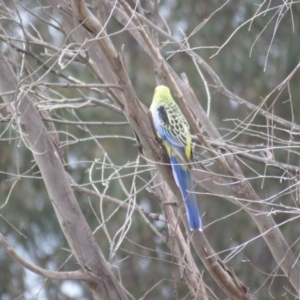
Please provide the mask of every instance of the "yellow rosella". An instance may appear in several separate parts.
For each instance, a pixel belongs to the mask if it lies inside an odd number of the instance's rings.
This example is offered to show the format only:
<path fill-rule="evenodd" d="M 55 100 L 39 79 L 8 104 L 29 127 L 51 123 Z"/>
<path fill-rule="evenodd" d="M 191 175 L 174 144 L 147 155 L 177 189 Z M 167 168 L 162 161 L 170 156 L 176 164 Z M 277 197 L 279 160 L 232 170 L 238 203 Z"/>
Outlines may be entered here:
<path fill-rule="evenodd" d="M 174 179 L 181 192 L 183 200 L 185 205 L 189 226 L 191 230 L 202 230 L 202 225 L 195 193 L 193 192 L 194 186 L 192 175 L 187 165 L 192 159 L 192 149 L 189 125 L 186 119 L 182 113 L 179 107 L 173 99 L 170 92 L 169 88 L 161 85 L 156 87 L 155 90 L 153 100 L 150 109 L 152 116 L 154 126 L 157 132 L 157 136 L 162 140 L 162 144 L 166 151 L 169 157 Z"/>

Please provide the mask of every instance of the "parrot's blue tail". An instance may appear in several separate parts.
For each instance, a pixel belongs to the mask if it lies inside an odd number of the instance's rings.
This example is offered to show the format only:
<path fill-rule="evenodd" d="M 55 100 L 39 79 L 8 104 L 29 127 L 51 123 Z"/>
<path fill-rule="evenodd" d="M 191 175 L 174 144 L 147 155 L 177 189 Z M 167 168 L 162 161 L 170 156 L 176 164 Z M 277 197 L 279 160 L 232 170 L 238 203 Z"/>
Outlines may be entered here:
<path fill-rule="evenodd" d="M 189 226 L 191 230 L 202 230 L 202 224 L 199 212 L 196 196 L 193 192 L 194 186 L 192 177 L 191 173 L 187 168 L 186 170 L 179 164 L 175 156 L 170 156 L 170 158 L 173 174 L 175 181 L 181 192 L 184 202 L 186 210 Z"/>

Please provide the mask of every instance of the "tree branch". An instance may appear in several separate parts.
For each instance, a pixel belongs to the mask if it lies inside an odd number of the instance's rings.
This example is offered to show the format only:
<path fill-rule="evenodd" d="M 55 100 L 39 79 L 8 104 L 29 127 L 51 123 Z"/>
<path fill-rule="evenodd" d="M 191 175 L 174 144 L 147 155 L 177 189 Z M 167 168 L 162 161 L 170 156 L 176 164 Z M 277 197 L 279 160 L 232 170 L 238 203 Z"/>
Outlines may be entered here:
<path fill-rule="evenodd" d="M 14 91 L 14 95 L 1 96 L 8 105 L 22 135 L 23 140 L 26 145 L 31 151 L 40 170 L 53 206 L 62 229 L 77 260 L 81 268 L 93 275 L 93 280 L 89 280 L 87 283 L 98 297 L 106 299 L 126 299 L 128 298 L 111 271 L 100 250 L 81 211 L 68 181 L 68 178 L 62 164 L 58 151 L 51 138 L 48 134 L 42 122 L 40 115 L 31 101 L 18 84 L 17 79 L 11 67 L 2 51 L 0 54 L 0 92 L 3 93 Z"/>
<path fill-rule="evenodd" d="M 61 280 L 80 280 L 85 281 L 90 280 L 89 274 L 85 273 L 84 273 L 80 270 L 76 271 L 66 272 L 52 271 L 41 268 L 35 265 L 30 263 L 17 254 L 17 253 L 8 243 L 2 234 L 0 232 L 0 244 L 11 257 L 17 262 L 27 269 L 38 275 L 43 276 L 50 279 Z"/>

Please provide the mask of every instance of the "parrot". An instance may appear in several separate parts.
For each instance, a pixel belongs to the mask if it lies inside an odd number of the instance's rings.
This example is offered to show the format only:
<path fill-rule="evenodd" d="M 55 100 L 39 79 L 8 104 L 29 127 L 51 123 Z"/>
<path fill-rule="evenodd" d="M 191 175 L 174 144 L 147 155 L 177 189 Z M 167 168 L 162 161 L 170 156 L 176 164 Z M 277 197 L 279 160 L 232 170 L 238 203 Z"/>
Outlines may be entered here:
<path fill-rule="evenodd" d="M 187 164 L 191 162 L 193 158 L 192 153 L 192 147 L 189 124 L 177 104 L 172 98 L 169 87 L 160 85 L 155 88 L 153 99 L 150 108 L 150 112 L 157 137 L 161 140 L 162 145 L 166 151 L 170 160 L 170 164 L 172 169 L 172 173 L 176 184 L 180 190 L 185 207 L 190 230 L 198 230 L 202 231 L 202 223 L 195 193 L 194 192 L 194 185 L 191 172 L 190 171 Z"/>

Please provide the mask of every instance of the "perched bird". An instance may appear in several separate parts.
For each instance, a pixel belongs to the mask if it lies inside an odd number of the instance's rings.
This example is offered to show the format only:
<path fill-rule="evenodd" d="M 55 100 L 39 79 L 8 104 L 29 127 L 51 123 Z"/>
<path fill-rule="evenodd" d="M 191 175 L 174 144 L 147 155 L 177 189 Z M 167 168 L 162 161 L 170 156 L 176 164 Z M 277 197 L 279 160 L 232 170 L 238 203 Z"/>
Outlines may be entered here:
<path fill-rule="evenodd" d="M 192 149 L 189 125 L 186 119 L 178 106 L 171 96 L 169 88 L 161 85 L 156 87 L 155 90 L 153 100 L 150 109 L 152 116 L 154 126 L 157 132 L 157 136 L 162 140 L 162 144 L 166 151 L 169 157 L 174 179 L 181 192 L 183 200 L 185 205 L 189 226 L 191 230 L 202 230 L 202 225 L 195 193 L 193 191 L 194 185 L 191 172 L 188 168 L 187 163 L 191 162 L 192 158 Z"/>

